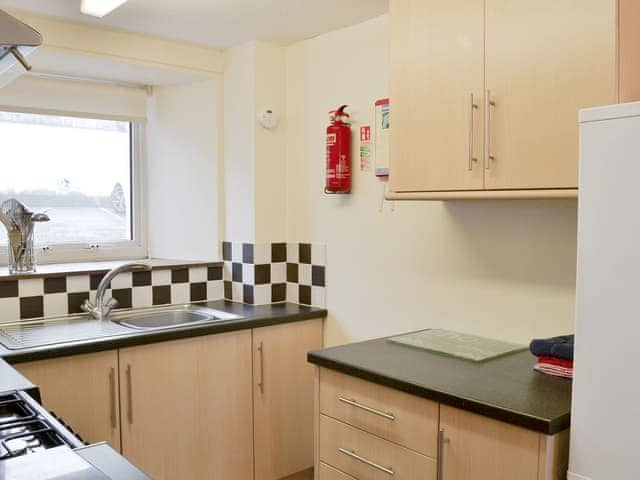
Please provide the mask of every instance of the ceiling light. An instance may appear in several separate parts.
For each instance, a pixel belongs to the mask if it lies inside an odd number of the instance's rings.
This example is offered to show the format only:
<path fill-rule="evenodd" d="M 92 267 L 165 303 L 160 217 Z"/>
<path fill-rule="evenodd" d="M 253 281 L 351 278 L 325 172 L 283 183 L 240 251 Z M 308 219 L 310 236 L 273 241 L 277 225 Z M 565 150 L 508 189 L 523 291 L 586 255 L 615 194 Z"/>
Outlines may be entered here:
<path fill-rule="evenodd" d="M 81 0 L 81 9 L 80 7 L 82 13 L 88 15 L 101 18 L 108 14 L 126 2 L 128 0 Z"/>

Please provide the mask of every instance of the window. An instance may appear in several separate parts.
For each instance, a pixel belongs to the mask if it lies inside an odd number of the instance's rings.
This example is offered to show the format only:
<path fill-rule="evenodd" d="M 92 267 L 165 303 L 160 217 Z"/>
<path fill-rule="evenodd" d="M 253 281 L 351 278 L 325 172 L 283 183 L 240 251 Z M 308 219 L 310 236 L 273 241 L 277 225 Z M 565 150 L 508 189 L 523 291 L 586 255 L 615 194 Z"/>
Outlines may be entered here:
<path fill-rule="evenodd" d="M 42 248 L 39 261 L 81 261 L 94 259 L 144 257 L 146 252 L 141 233 L 138 179 L 141 126 L 133 122 L 29 113 L 0 112 L 0 134 L 3 160 L 0 176 L 0 203 L 9 198 L 16 198 L 35 212 L 45 211 L 51 221 L 35 225 L 35 248 Z M 1 227 L 0 248 L 6 256 L 7 240 L 5 231 Z"/>

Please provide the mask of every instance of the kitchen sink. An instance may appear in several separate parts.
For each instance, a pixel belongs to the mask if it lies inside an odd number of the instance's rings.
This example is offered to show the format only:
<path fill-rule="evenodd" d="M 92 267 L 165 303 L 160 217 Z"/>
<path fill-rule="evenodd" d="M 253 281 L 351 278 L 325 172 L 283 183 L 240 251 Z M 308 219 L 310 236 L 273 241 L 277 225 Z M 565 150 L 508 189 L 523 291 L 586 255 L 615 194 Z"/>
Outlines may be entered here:
<path fill-rule="evenodd" d="M 110 320 L 123 326 L 135 329 L 147 330 L 156 329 L 165 329 L 202 323 L 232 320 L 241 318 L 240 316 L 202 306 L 194 305 L 187 305 L 175 306 L 145 308 L 124 312 L 115 312 L 110 315 Z"/>
<path fill-rule="evenodd" d="M 11 350 L 40 347 L 67 343 L 130 335 L 133 329 L 140 331 L 149 331 L 184 327 L 215 322 L 240 319 L 240 316 L 194 304 L 195 305 L 171 305 L 130 310 L 117 310 L 111 313 L 108 320 L 101 321 L 88 318 L 87 315 L 54 317 L 45 319 L 25 320 L 11 324 L 0 325 L 0 344 Z"/>

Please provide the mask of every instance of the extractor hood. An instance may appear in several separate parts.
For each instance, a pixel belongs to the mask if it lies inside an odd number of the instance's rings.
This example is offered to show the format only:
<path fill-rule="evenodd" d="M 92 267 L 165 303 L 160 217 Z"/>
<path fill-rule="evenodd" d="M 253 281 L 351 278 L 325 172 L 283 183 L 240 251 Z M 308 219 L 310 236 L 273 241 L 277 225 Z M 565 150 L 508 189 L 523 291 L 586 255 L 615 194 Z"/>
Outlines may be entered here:
<path fill-rule="evenodd" d="M 0 9 L 0 74 L 6 71 L 18 62 L 27 70 L 31 69 L 25 58 L 29 54 L 37 47 L 42 44 L 42 37 L 39 32 L 10 15 L 4 11 Z"/>

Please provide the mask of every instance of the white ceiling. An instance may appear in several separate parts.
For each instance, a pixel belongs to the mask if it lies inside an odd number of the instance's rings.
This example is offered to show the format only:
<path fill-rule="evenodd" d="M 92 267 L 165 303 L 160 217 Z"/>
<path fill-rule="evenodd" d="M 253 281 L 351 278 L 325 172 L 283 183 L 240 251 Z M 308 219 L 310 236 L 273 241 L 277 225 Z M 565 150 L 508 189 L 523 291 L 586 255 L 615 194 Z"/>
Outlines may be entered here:
<path fill-rule="evenodd" d="M 0 7 L 12 8 L 71 19 L 85 23 L 99 25 L 223 48 L 253 40 L 267 40 L 287 44 L 369 19 L 384 13 L 388 10 L 388 0 L 131 0 L 101 20 L 79 14 L 80 0 L 0 0 Z"/>

